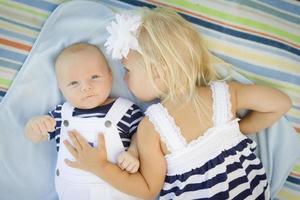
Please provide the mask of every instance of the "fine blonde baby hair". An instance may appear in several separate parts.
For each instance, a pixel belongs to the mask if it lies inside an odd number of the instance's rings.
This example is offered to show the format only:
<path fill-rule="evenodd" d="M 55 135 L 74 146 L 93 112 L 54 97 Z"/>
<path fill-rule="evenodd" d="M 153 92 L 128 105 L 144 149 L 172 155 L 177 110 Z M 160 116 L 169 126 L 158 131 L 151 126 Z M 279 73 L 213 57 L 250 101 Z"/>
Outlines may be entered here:
<path fill-rule="evenodd" d="M 162 95 L 162 100 L 172 99 L 176 101 L 180 100 L 186 102 L 193 101 L 197 107 L 202 104 L 201 99 L 197 92 L 197 88 L 200 86 L 207 86 L 214 80 L 219 78 L 217 73 L 210 63 L 210 55 L 201 36 L 194 26 L 174 11 L 164 8 L 158 8 L 151 10 L 146 8 L 142 10 L 142 23 L 138 40 L 141 49 L 141 53 L 146 70 L 155 88 L 154 79 L 158 74 L 162 79 L 163 83 L 167 88 L 166 92 L 160 91 L 156 88 Z"/>
<path fill-rule="evenodd" d="M 96 46 L 88 43 L 79 42 L 81 43 L 76 43 L 69 46 L 63 49 L 59 54 L 56 59 L 55 66 L 56 67 L 63 64 L 63 60 L 69 56 L 69 55 L 83 51 L 89 50 L 91 51 L 98 52 L 100 57 L 101 55 L 105 61 L 107 65 L 108 66 L 107 62 L 105 57 L 101 50 Z M 110 68 L 108 67 L 109 69 L 110 71 Z"/>

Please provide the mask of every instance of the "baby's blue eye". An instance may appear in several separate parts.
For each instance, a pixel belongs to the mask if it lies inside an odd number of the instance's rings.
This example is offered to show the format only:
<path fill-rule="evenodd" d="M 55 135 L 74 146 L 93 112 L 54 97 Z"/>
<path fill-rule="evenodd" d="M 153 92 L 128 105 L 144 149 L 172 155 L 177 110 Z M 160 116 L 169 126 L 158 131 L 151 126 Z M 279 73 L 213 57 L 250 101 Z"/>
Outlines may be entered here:
<path fill-rule="evenodd" d="M 101 76 L 95 75 L 94 75 L 90 78 L 95 79 L 96 79 L 100 77 Z"/>

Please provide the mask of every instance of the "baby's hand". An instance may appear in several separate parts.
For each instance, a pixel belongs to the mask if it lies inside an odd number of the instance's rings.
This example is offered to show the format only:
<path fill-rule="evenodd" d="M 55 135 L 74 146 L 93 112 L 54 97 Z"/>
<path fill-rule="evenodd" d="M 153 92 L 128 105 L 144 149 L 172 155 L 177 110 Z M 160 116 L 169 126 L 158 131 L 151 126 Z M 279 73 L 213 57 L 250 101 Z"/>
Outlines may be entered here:
<path fill-rule="evenodd" d="M 139 167 L 140 164 L 138 159 L 129 152 L 125 151 L 121 153 L 118 158 L 118 166 L 123 170 L 125 170 L 129 172 L 130 173 L 134 173 L 138 171 Z"/>
<path fill-rule="evenodd" d="M 31 118 L 27 123 L 25 129 L 25 136 L 33 142 L 38 142 L 46 140 L 48 136 L 48 132 L 51 132 L 55 130 L 55 127 L 56 123 L 55 119 L 47 115 L 42 115 L 44 116 L 39 116 Z"/>

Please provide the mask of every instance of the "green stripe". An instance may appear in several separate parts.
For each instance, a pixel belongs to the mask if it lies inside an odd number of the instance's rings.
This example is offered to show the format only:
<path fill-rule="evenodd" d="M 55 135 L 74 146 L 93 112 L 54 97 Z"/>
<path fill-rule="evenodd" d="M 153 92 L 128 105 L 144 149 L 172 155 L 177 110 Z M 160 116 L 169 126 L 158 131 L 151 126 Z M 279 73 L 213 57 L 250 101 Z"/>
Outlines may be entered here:
<path fill-rule="evenodd" d="M 200 4 L 196 4 L 191 2 L 189 2 L 186 0 L 163 0 L 161 1 L 170 4 L 177 5 L 188 9 L 200 14 L 203 14 L 217 18 L 222 21 L 232 22 L 237 24 L 244 25 L 263 31 L 270 32 L 280 36 L 283 38 L 287 38 L 297 43 L 300 43 L 300 37 L 294 34 L 287 32 L 276 27 L 271 26 L 271 25 L 255 21 L 250 19 L 244 18 L 237 16 L 231 15 L 228 13 L 222 12 L 218 10 L 207 7 Z"/>
<path fill-rule="evenodd" d="M 272 86 L 272 87 L 280 89 L 284 91 L 290 91 L 296 93 L 294 94 L 300 93 L 300 87 L 296 85 L 287 84 L 286 82 L 282 83 L 266 80 L 266 77 L 256 75 L 250 72 L 234 67 L 234 69 L 249 79 L 256 83 L 267 86 Z"/>
<path fill-rule="evenodd" d="M 12 84 L 13 80 L 11 80 L 5 79 L 0 77 L 0 84 L 6 86 L 8 89 L 11 84 Z"/>
<path fill-rule="evenodd" d="M 300 173 L 300 166 L 299 165 L 295 165 L 292 171 L 299 173 Z"/>
<path fill-rule="evenodd" d="M 28 7 L 23 6 L 23 5 L 8 1 L 4 0 L 0 0 L 0 6 L 2 3 L 2 5 L 12 8 L 17 9 L 21 11 L 29 13 L 30 14 L 34 14 L 32 15 L 38 16 L 44 19 L 46 19 L 49 15 L 49 13 L 45 13 L 37 11 Z"/>

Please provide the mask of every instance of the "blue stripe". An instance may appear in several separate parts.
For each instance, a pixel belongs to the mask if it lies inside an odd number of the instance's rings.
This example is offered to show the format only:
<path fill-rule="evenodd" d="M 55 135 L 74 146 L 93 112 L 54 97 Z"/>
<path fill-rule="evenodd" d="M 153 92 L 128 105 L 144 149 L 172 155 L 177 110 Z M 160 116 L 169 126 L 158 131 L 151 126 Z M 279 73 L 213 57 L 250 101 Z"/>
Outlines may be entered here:
<path fill-rule="evenodd" d="M 300 185 L 300 179 L 294 178 L 296 177 L 288 176 L 287 181 L 292 183 L 295 184 Z"/>
<path fill-rule="evenodd" d="M 184 14 L 180 13 L 181 15 L 189 21 L 195 24 L 206 27 L 210 29 L 215 30 L 219 32 L 222 32 L 229 35 L 240 38 L 256 42 L 266 45 L 272 46 L 281 49 L 283 49 L 289 52 L 293 53 L 297 55 L 300 55 L 300 50 L 298 49 L 283 43 L 270 39 L 254 35 L 249 34 L 244 32 L 242 32 L 225 27 L 208 22 L 201 19 L 197 18 Z"/>
<path fill-rule="evenodd" d="M 299 124 L 300 124 L 300 116 L 299 118 L 293 117 L 295 116 L 286 115 L 287 119 L 292 122 Z"/>
<path fill-rule="evenodd" d="M 291 23 L 299 24 L 299 18 L 293 16 L 288 14 L 281 11 L 276 10 L 265 5 L 257 3 L 258 2 L 239 0 L 238 3 L 239 4 L 247 6 L 251 8 L 254 8 L 255 10 L 259 10 L 263 12 L 284 20 Z M 231 1 L 236 2 L 236 0 L 228 0 L 226 1 Z"/>
<path fill-rule="evenodd" d="M 40 32 L 41 28 L 38 28 L 24 24 L 14 21 L 10 19 L 5 18 L 1 16 L 0 15 L 0 20 L 2 20 L 6 22 L 20 26 L 28 29 L 33 30 L 37 32 Z"/>
<path fill-rule="evenodd" d="M 28 56 L 20 53 L 15 52 L 5 49 L 4 49 L 0 47 L 0 57 L 6 58 L 9 59 L 18 61 L 23 63 L 25 60 L 26 58 Z"/>
<path fill-rule="evenodd" d="M 37 8 L 51 12 L 58 6 L 58 4 L 54 4 L 46 1 L 34 0 L 35 1 L 29 0 L 14 0 L 12 1 L 20 3 L 22 4 L 29 5 L 29 6 Z"/>
<path fill-rule="evenodd" d="M 282 49 L 275 48 L 272 46 L 260 45 L 262 44 L 251 41 L 242 39 L 235 37 L 230 36 L 223 33 L 217 32 L 213 30 L 199 26 L 196 26 L 200 32 L 204 35 L 222 40 L 223 41 L 230 42 L 230 43 L 244 47 L 250 48 L 256 51 L 256 52 L 260 52 L 259 51 L 271 53 L 277 56 L 290 59 L 295 61 L 300 62 L 300 57 L 287 51 L 282 51 Z M 299 67 L 300 69 L 300 66 L 298 66 Z"/>
<path fill-rule="evenodd" d="M 292 105 L 292 108 L 299 110 L 300 110 L 300 106 L 296 105 Z"/>
<path fill-rule="evenodd" d="M 189 15 L 178 12 L 181 15 L 187 20 L 191 22 L 192 23 L 197 24 L 201 26 L 206 27 L 210 29 L 225 33 L 226 34 L 231 35 L 235 37 L 242 38 L 248 40 L 275 47 L 281 49 L 283 49 L 287 51 L 300 56 L 300 49 L 295 48 L 286 44 L 270 39 L 250 34 L 225 27 L 206 21 L 203 20 Z M 144 6 L 152 8 L 157 6 L 146 3 L 134 0 L 118 0 L 120 1 L 128 3 L 136 6 L 140 6 L 140 7 Z"/>
<path fill-rule="evenodd" d="M 6 93 L 6 91 L 4 91 L 0 90 L 0 96 L 4 97 Z M 1 99 L 2 101 L 2 98 Z M 0 100 L 0 102 L 1 102 L 1 101 Z"/>
<path fill-rule="evenodd" d="M 18 33 L 10 31 L 4 29 L 0 29 L 0 34 L 9 36 L 10 37 L 16 38 L 21 40 L 29 42 L 33 44 L 35 42 L 36 38 L 34 38 Z"/>
<path fill-rule="evenodd" d="M 101 3 L 103 3 L 107 4 L 111 6 L 114 6 L 118 8 L 127 9 L 133 9 L 134 7 L 133 5 L 127 4 L 120 1 L 112 0 L 102 0 Z"/>
<path fill-rule="evenodd" d="M 262 2 L 278 9 L 282 10 L 299 15 L 300 13 L 300 6 L 294 5 L 296 4 L 291 4 L 282 0 L 259 0 Z"/>
<path fill-rule="evenodd" d="M 17 64 L 6 60 L 0 59 L 0 66 L 5 66 L 5 68 L 8 68 L 13 69 L 17 71 L 19 71 L 22 65 L 23 64 Z"/>
<path fill-rule="evenodd" d="M 289 182 L 287 181 L 284 183 L 284 187 L 290 189 L 294 191 L 298 191 L 299 192 L 300 190 L 300 186 Z"/>
<path fill-rule="evenodd" d="M 229 56 L 218 53 L 216 53 L 217 56 L 223 59 L 227 62 L 232 64 L 234 67 L 242 69 L 252 73 L 257 74 L 277 80 L 282 80 L 280 81 L 288 82 L 293 84 L 300 85 L 300 76 L 297 74 L 291 74 L 284 72 L 271 69 L 265 68 L 262 66 L 260 66 L 245 62 L 234 58 Z"/>
<path fill-rule="evenodd" d="M 135 0 L 117 0 L 128 4 L 130 4 L 134 6 L 143 7 L 145 6 L 149 8 L 155 8 L 156 6 L 152 4 L 144 2 L 142 2 Z"/>

